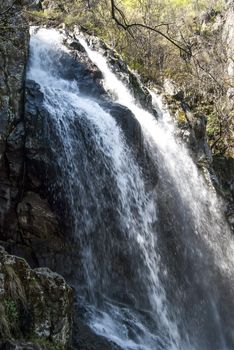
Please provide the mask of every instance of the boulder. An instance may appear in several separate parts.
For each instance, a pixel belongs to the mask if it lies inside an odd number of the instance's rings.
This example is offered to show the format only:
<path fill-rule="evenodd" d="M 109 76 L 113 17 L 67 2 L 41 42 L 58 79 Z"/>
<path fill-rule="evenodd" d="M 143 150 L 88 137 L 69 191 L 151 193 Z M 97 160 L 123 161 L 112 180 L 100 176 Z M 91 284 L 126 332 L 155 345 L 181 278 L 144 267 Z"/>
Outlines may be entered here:
<path fill-rule="evenodd" d="M 74 345 L 75 348 L 81 350 L 95 350 L 99 349 L 104 350 L 121 350 L 121 348 L 120 347 L 109 340 L 102 336 L 100 336 L 94 333 L 94 331 L 83 322 L 77 319 L 76 324 L 76 330 L 77 334 L 75 334 Z"/>
<path fill-rule="evenodd" d="M 31 269 L 25 260 L 9 254 L 2 248 L 0 248 L 0 302 L 1 314 L 0 327 L 1 349 L 67 349 L 71 340 L 72 318 L 72 310 L 73 294 L 72 290 L 61 276 L 46 268 Z"/>

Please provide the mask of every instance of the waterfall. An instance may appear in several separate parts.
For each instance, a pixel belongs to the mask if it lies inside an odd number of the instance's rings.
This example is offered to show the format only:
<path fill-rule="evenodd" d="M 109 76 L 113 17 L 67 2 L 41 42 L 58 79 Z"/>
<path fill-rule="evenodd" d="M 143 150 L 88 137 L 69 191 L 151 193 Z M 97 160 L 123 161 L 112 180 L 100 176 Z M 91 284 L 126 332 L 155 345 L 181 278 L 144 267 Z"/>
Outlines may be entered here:
<path fill-rule="evenodd" d="M 185 145 L 179 143 L 174 136 L 175 131 L 171 123 L 168 111 L 163 111 L 163 103 L 159 96 L 153 95 L 153 101 L 157 109 L 162 112 L 159 122 L 156 121 L 155 117 L 148 112 L 139 107 L 128 89 L 112 72 L 104 58 L 100 53 L 90 50 L 83 38 L 78 38 L 86 50 L 90 58 L 104 74 L 105 84 L 106 88 L 119 103 L 124 105 L 132 111 L 140 123 L 147 139 L 150 139 L 152 146 L 157 145 L 157 149 L 162 153 L 164 166 L 167 170 L 167 174 L 171 179 L 186 206 L 191 212 L 191 216 L 197 228 L 195 233 L 201 236 L 204 241 L 211 249 L 215 256 L 218 266 L 224 270 L 228 274 L 232 274 L 231 268 L 233 264 L 234 241 L 231 238 L 229 230 L 220 212 L 220 208 L 215 194 L 208 190 L 206 185 L 196 166 L 189 155 Z M 207 219 L 207 207 L 209 207 L 210 215 L 209 222 Z M 222 259 L 225 253 L 227 259 Z M 215 229 L 214 233 L 211 231 Z M 223 234 L 224 230 L 226 234 Z"/>
<path fill-rule="evenodd" d="M 160 97 L 153 94 L 153 101 L 160 114 L 159 120 L 139 106 L 126 85 L 117 78 L 101 54 L 90 49 L 84 38 L 78 38 L 91 60 L 104 75 L 104 87 L 114 102 L 125 107 L 141 126 L 147 150 L 158 169 L 158 183 L 149 189 L 146 185 L 145 175 L 121 127 L 105 106 L 106 100 L 81 91 L 82 75 L 79 75 L 79 66 L 63 43 L 64 34 L 52 29 L 42 28 L 31 33 L 28 79 L 36 81 L 44 95 L 43 107 L 48 111 L 48 118 L 45 122 L 50 148 L 57 165 L 58 173 L 51 190 L 57 200 L 66 203 L 64 215 L 70 223 L 73 238 L 80 248 L 79 256 L 83 277 L 82 288 L 77 282 L 77 294 L 85 305 L 84 320 L 96 333 L 109 339 L 124 349 L 141 350 L 163 349 L 168 350 L 231 349 L 233 338 L 229 331 L 233 301 L 230 296 L 233 292 L 233 241 L 214 192 L 210 191 L 191 158 L 185 146 L 174 135 L 175 131 L 168 112 L 164 110 Z M 151 177 L 157 176 L 151 171 Z M 229 292 L 224 295 L 227 288 Z"/>

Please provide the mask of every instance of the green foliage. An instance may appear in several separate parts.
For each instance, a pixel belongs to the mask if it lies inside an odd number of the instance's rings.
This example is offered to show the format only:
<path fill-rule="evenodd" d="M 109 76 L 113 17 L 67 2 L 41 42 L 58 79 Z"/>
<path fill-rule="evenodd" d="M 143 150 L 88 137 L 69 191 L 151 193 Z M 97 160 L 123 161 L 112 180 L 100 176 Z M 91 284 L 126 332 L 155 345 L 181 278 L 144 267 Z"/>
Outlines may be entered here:
<path fill-rule="evenodd" d="M 1 301 L 0 304 L 0 316 L 1 314 L 0 321 L 0 338 L 6 338 L 10 336 L 10 331 L 8 321 L 6 314 L 6 312 L 4 302 Z"/>
<path fill-rule="evenodd" d="M 130 34 L 119 27 L 111 17 L 110 0 L 89 1 L 83 0 L 72 0 L 68 2 L 64 0 L 58 0 L 58 9 L 41 12 L 34 12 L 42 21 L 51 20 L 65 23 L 68 28 L 74 25 L 80 25 L 91 33 L 97 35 L 104 40 L 113 48 L 120 52 L 127 64 L 133 69 L 138 71 L 145 81 L 153 81 L 159 84 L 163 84 L 163 79 L 168 78 L 174 80 L 184 91 L 187 96 L 199 96 L 197 103 L 201 108 L 201 112 L 208 116 L 207 131 L 209 140 L 211 144 L 217 139 L 220 131 L 220 122 L 224 133 L 223 145 L 228 143 L 232 136 L 222 113 L 218 112 L 221 99 L 227 86 L 223 78 L 225 58 L 223 54 L 222 39 L 216 36 L 213 26 L 216 19 L 216 13 L 209 10 L 222 11 L 226 0 L 119 0 L 114 2 L 121 11 L 116 13 L 120 21 L 123 21 L 122 12 L 127 23 L 140 23 L 158 29 L 187 50 L 190 47 L 195 58 L 185 57 L 184 53 L 163 36 L 140 27 L 133 27 Z M 207 96 L 209 89 L 213 89 L 213 101 L 207 101 Z M 184 117 L 181 113 L 178 117 L 180 123 L 184 123 Z M 204 12 L 208 16 L 204 21 Z M 195 110 L 199 107 L 192 105 Z M 224 85 L 221 92 L 220 85 Z M 218 81 L 216 83 L 212 76 Z M 222 144 L 218 142 L 217 147 Z"/>
<path fill-rule="evenodd" d="M 187 0 L 168 0 L 168 4 L 171 6 L 178 7 L 176 8 L 181 7 L 185 7 L 192 6 L 194 2 L 195 1 Z M 198 2 L 201 3 L 201 1 Z"/>
<path fill-rule="evenodd" d="M 59 18 L 60 12 L 57 10 L 46 10 L 42 11 L 36 11 L 30 12 L 34 15 L 37 16 L 42 19 L 57 19 Z"/>
<path fill-rule="evenodd" d="M 211 113 L 207 115 L 207 134 L 210 139 L 215 139 L 215 138 L 218 134 L 220 130 L 220 123 L 219 121 L 216 113 Z"/>
<path fill-rule="evenodd" d="M 225 5 L 225 1 L 223 0 L 218 0 L 214 2 L 213 7 L 215 11 L 220 12 L 221 12 Z"/>
<path fill-rule="evenodd" d="M 123 5 L 131 9 L 134 9 L 138 6 L 139 2 L 138 0 L 122 0 Z"/>
<path fill-rule="evenodd" d="M 177 115 L 177 120 L 180 125 L 185 124 L 187 121 L 185 113 L 183 110 L 178 110 Z"/>
<path fill-rule="evenodd" d="M 7 298 L 9 299 L 5 299 L 3 303 L 4 303 L 5 311 L 6 316 L 8 323 L 10 329 L 15 329 L 19 322 L 19 313 L 17 304 L 13 299 Z"/>
<path fill-rule="evenodd" d="M 25 292 L 20 279 L 11 265 L 6 265 L 5 267 L 7 275 L 6 282 L 7 289 L 9 294 L 12 298 L 14 300 L 20 300 L 22 304 L 22 305 L 26 305 L 26 299 Z"/>

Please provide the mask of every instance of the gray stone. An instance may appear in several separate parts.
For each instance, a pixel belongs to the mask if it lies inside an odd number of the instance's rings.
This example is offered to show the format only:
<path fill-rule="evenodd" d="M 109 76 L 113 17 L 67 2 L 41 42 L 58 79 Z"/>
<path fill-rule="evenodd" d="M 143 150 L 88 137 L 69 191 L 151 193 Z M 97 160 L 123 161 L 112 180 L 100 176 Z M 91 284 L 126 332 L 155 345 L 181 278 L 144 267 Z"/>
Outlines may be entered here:
<path fill-rule="evenodd" d="M 7 254 L 4 250 L 0 250 L 0 273 L 4 281 L 4 287 L 0 297 L 1 320 L 0 321 L 0 336 L 3 341 L 1 349 L 54 349 L 52 348 L 66 349 L 69 345 L 71 340 L 72 320 L 72 309 L 73 295 L 72 290 L 66 283 L 62 277 L 48 269 L 38 269 L 32 270 L 27 263 L 23 259 Z M 23 345 L 22 341 L 23 336 L 29 341 Z"/>

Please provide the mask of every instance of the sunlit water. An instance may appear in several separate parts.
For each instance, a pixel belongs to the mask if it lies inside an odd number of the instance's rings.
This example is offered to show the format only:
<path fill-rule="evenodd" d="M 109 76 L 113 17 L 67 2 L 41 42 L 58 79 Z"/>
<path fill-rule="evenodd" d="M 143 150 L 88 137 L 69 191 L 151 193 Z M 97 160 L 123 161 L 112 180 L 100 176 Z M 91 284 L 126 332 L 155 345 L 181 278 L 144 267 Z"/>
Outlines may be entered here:
<path fill-rule="evenodd" d="M 157 187 L 148 194 L 142 172 L 134 157 L 121 129 L 111 115 L 102 109 L 98 101 L 79 93 L 79 75 L 70 80 L 63 76 L 64 64 L 70 52 L 63 44 L 63 34 L 51 29 L 41 29 L 32 33 L 30 48 L 31 52 L 28 78 L 36 81 L 44 94 L 44 106 L 50 115 L 53 132 L 48 131 L 51 138 L 54 132 L 61 142 L 57 162 L 61 171 L 54 186 L 63 187 L 64 197 L 69 203 L 74 238 L 80 242 L 82 263 L 86 286 L 91 296 L 87 301 L 86 321 L 95 332 L 108 338 L 124 349 L 135 350 L 175 350 L 184 349 L 209 350 L 209 340 L 199 339 L 199 331 L 189 330 L 185 320 L 186 305 L 180 305 L 178 301 L 184 300 L 188 301 L 190 294 L 186 297 L 180 296 L 187 293 L 183 289 L 179 290 L 180 298 L 172 298 L 175 276 L 170 275 L 168 263 L 162 253 L 162 209 L 166 200 L 174 201 L 178 197 L 177 204 L 180 208 L 181 219 L 175 218 L 176 226 L 187 255 L 194 265 L 193 270 L 195 284 L 191 289 L 195 295 L 198 275 L 210 311 L 207 317 L 216 336 L 214 350 L 230 349 L 226 342 L 221 318 L 217 304 L 220 294 L 218 286 L 212 290 L 209 284 L 217 282 L 217 276 L 223 276 L 228 282 L 228 287 L 232 288 L 233 276 L 233 241 L 221 213 L 215 193 L 209 190 L 191 158 L 185 146 L 174 136 L 175 130 L 169 114 L 163 105 L 160 97 L 152 93 L 154 104 L 160 115 L 158 121 L 151 114 L 140 107 L 127 88 L 113 73 L 102 55 L 90 49 L 84 39 L 79 38 L 89 57 L 103 73 L 105 88 L 117 102 L 129 108 L 140 123 L 152 157 L 157 157 L 159 182 Z M 128 259 L 129 269 L 133 275 L 131 282 L 125 276 L 118 272 L 119 281 L 115 276 L 115 254 L 124 249 Z M 126 293 L 134 295 L 135 307 L 119 303 L 117 296 L 113 301 L 111 289 L 118 291 L 117 284 L 126 286 Z M 115 227 L 107 220 L 110 207 L 115 208 Z M 57 145 L 51 140 L 51 146 L 55 153 Z M 102 301 L 97 303 L 97 289 Z M 169 216 L 173 216 L 170 205 L 168 205 Z M 193 327 L 200 321 L 195 317 Z M 202 269 L 207 270 L 201 277 Z"/>
<path fill-rule="evenodd" d="M 115 96 L 117 101 L 130 109 L 140 123 L 148 140 L 153 144 L 157 144 L 157 148 L 164 156 L 164 164 L 184 201 L 191 211 L 198 228 L 197 234 L 202 234 L 202 237 L 211 248 L 213 252 L 216 256 L 218 265 L 233 276 L 233 264 L 234 260 L 233 255 L 234 249 L 233 240 L 230 240 L 230 233 L 228 228 L 223 219 L 216 195 L 208 189 L 203 178 L 199 173 L 197 168 L 189 154 L 184 144 L 178 141 L 175 136 L 175 128 L 172 123 L 169 113 L 163 105 L 161 97 L 153 93 L 153 102 L 161 113 L 158 123 L 154 116 L 140 107 L 135 100 L 128 89 L 115 75 L 108 66 L 104 57 L 99 53 L 91 50 L 83 39 L 79 37 L 79 40 L 86 50 L 91 59 L 104 74 L 105 86 L 108 91 Z M 209 205 L 211 216 L 208 221 L 204 214 L 204 210 Z M 223 254 L 227 254 L 228 259 L 223 259 Z M 218 240 L 217 236 L 222 239 Z"/>

